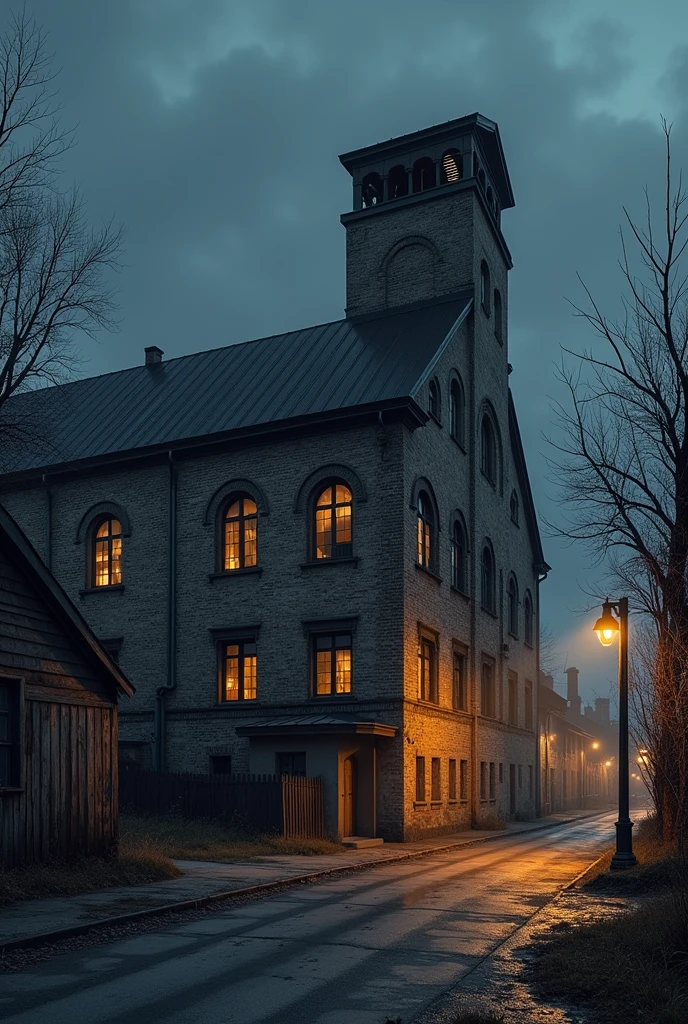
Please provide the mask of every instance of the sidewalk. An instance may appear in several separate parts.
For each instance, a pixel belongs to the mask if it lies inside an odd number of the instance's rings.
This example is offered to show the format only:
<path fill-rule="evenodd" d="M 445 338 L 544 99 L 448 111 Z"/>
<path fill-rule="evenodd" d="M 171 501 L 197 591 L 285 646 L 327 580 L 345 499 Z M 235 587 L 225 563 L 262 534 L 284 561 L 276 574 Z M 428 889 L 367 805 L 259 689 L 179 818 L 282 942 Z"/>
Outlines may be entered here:
<path fill-rule="evenodd" d="M 541 830 L 600 815 L 609 811 L 560 812 L 531 822 L 512 822 L 505 830 L 485 832 L 475 830 L 409 843 L 387 843 L 383 846 L 322 856 L 275 856 L 249 862 L 224 863 L 180 860 L 175 862 L 184 873 L 181 878 L 135 886 L 108 889 L 75 896 L 26 901 L 0 910 L 0 950 L 62 938 L 108 924 L 117 924 L 168 910 L 209 903 L 230 893 L 303 881 L 314 881 L 319 878 L 374 866 L 378 863 L 408 859 L 513 835 Z"/>

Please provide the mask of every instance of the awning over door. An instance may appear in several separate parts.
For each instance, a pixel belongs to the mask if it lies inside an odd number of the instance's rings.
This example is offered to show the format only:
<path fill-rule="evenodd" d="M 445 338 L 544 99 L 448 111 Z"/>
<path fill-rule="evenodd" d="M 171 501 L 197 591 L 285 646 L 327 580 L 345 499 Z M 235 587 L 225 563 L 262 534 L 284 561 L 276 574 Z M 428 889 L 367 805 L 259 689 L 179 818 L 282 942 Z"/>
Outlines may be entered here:
<path fill-rule="evenodd" d="M 254 737 L 276 735 L 303 735 L 352 734 L 394 737 L 398 731 L 398 727 L 351 713 L 318 714 L 295 716 L 284 716 L 267 719 L 260 719 L 236 727 L 236 733 L 241 736 Z"/>

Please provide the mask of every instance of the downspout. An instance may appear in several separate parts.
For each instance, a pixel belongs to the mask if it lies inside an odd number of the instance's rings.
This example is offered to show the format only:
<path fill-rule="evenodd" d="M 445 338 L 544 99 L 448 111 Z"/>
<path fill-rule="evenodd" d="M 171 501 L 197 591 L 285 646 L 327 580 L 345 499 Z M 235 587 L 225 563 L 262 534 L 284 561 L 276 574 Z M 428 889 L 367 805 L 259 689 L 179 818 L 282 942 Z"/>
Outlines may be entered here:
<path fill-rule="evenodd" d="M 475 362 L 476 327 L 474 310 L 470 335 L 469 358 L 469 378 L 470 382 L 467 432 L 469 471 L 470 593 L 473 597 L 470 604 L 470 677 L 473 683 L 471 690 L 472 705 L 471 732 L 470 806 L 472 827 L 476 827 L 480 809 L 479 721 L 480 703 L 480 676 L 482 662 L 477 658 L 476 643 L 478 592 L 478 579 L 477 560 L 479 556 L 476 516 L 476 460 L 477 456 L 476 431 Z"/>
<path fill-rule="evenodd" d="M 535 792 L 537 815 L 542 817 L 542 792 L 541 749 L 539 726 L 540 721 L 539 710 L 540 664 L 540 584 L 546 580 L 548 574 L 539 569 L 537 575 L 536 598 L 537 604 L 536 609 L 537 613 L 536 624 L 536 677 L 534 684 L 536 734 L 535 739 Z M 548 751 L 549 739 L 547 734 L 546 745 L 546 755 Z M 548 786 L 548 775 L 545 773 L 545 786 Z"/>
<path fill-rule="evenodd" d="M 165 696 L 176 688 L 176 560 L 177 548 L 176 525 L 177 480 L 172 451 L 168 451 L 169 479 L 169 520 L 168 543 L 168 611 L 167 634 L 167 678 L 165 683 L 157 688 L 156 694 L 154 726 L 155 752 L 154 762 L 156 770 L 165 771 L 166 735 L 166 719 Z"/>
<path fill-rule="evenodd" d="M 44 560 L 48 569 L 52 572 L 52 493 L 47 482 L 47 474 L 42 474 L 42 482 L 46 491 L 46 515 L 44 545 L 45 556 Z"/>

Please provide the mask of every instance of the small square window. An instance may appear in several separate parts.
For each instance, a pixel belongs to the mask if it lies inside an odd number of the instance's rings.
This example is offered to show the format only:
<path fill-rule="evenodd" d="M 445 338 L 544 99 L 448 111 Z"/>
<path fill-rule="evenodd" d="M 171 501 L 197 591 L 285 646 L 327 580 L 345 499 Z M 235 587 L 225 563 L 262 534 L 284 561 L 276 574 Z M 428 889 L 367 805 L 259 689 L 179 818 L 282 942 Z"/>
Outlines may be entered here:
<path fill-rule="evenodd" d="M 306 752 L 280 752 L 276 754 L 276 771 L 279 776 L 285 775 L 299 777 L 306 777 Z"/>

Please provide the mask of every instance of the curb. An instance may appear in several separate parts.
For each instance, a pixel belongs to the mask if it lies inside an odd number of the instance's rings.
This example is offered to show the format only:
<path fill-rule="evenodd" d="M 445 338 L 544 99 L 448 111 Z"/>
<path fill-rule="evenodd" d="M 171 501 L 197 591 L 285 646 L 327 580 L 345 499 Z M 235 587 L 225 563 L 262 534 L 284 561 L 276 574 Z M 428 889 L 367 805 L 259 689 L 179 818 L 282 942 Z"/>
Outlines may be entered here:
<path fill-rule="evenodd" d="M 303 884 L 316 882 L 322 879 L 370 869 L 377 866 L 417 859 L 434 854 L 447 852 L 453 849 L 469 847 L 511 836 L 514 838 L 607 814 L 609 810 L 605 810 L 535 826 L 515 832 L 501 831 L 492 835 L 451 843 L 425 850 L 399 854 L 392 857 L 339 867 L 329 868 L 316 872 L 240 888 L 212 893 L 205 896 L 183 900 L 52 931 L 0 942 L 0 955 L 12 951 L 56 943 L 71 938 L 78 937 L 93 931 L 114 927 L 170 913 L 198 909 L 233 898 L 257 896 Z M 590 870 L 590 864 L 582 874 Z"/>

